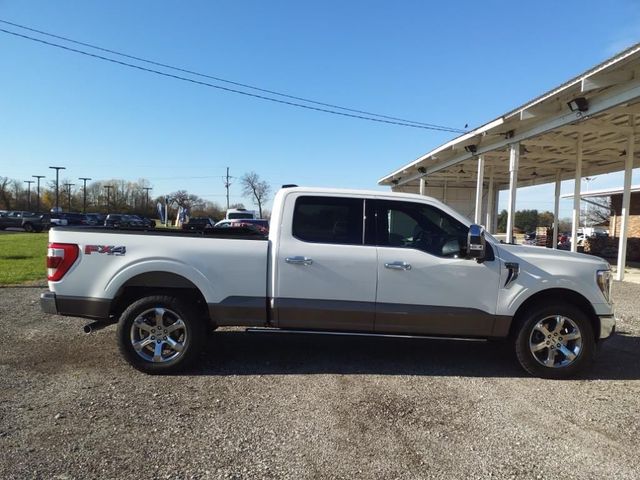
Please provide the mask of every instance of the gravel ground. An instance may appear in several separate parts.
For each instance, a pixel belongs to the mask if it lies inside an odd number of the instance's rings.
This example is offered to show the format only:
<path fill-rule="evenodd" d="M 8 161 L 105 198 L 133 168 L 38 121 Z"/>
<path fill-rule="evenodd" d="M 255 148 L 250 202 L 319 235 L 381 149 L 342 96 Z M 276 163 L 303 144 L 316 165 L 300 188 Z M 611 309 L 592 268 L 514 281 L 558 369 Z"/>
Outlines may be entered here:
<path fill-rule="evenodd" d="M 525 376 L 508 350 L 500 344 L 424 340 L 330 337 L 289 334 L 253 334 L 235 330 L 219 330 L 197 369 L 185 375 L 156 377 L 135 372 L 118 357 L 113 326 L 89 336 L 80 333 L 84 320 L 43 315 L 38 309 L 39 288 L 0 288 L 0 376 L 0 478 L 350 478 L 528 478 L 537 479 L 640 478 L 640 285 L 624 283 L 613 286 L 618 313 L 622 315 L 618 334 L 602 347 L 597 363 L 581 380 L 549 381 Z"/>

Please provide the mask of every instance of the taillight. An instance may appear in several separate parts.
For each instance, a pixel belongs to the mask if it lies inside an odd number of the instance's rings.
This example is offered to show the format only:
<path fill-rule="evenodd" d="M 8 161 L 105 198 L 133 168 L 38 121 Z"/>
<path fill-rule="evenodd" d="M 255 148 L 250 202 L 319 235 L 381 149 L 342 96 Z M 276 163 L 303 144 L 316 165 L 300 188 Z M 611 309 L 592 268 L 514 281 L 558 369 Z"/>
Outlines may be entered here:
<path fill-rule="evenodd" d="M 56 243 L 49 243 L 47 255 L 47 279 L 50 281 L 60 281 L 78 257 L 79 249 L 76 244 Z"/>

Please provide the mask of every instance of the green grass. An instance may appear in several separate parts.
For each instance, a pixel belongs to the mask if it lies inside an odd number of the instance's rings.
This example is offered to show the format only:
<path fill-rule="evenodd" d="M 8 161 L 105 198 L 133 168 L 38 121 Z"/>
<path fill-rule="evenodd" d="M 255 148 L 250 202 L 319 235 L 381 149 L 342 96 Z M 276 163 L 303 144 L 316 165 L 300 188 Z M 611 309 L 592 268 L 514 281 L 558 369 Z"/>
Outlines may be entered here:
<path fill-rule="evenodd" d="M 12 233 L 0 234 L 0 285 L 10 285 L 19 284 L 36 280 L 46 280 L 46 258 L 48 239 L 48 233 Z"/>

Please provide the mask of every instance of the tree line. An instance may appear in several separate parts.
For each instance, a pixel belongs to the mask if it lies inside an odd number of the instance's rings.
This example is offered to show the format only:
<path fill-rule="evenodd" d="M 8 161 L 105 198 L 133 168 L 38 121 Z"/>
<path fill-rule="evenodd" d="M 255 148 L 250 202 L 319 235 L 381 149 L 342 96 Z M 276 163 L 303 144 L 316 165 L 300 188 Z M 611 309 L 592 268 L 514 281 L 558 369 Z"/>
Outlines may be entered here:
<path fill-rule="evenodd" d="M 514 227 L 524 232 L 529 232 L 534 231 L 538 227 L 543 227 L 552 228 L 554 221 L 554 214 L 549 211 L 540 212 L 536 209 L 529 210 L 519 210 L 515 212 L 514 219 Z M 591 201 L 587 206 L 582 209 L 580 213 L 580 225 L 595 225 L 608 224 L 611 214 L 611 205 L 609 201 L 603 201 L 599 202 Z M 508 211 L 505 209 L 500 212 L 497 221 L 497 233 L 506 233 Z M 559 221 L 559 231 L 571 231 L 571 218 L 561 218 Z"/>
<path fill-rule="evenodd" d="M 147 216 L 157 216 L 157 203 L 164 205 L 166 200 L 170 208 L 183 207 L 189 209 L 191 216 L 207 216 L 217 219 L 224 218 L 226 209 L 217 203 L 202 198 L 183 189 L 172 192 L 166 195 L 153 195 L 151 182 L 143 178 L 133 181 L 121 179 L 113 179 L 93 181 L 86 184 L 86 195 L 82 184 L 63 178 L 58 183 L 58 205 L 63 211 L 82 212 L 86 209 L 86 213 L 105 213 L 112 212 L 136 214 Z M 39 199 L 36 184 L 28 185 L 22 181 L 0 176 L 0 210 L 14 210 L 49 211 L 56 206 L 56 187 L 55 180 L 41 183 Z M 265 213 L 264 205 L 269 199 L 271 187 L 254 172 L 249 172 L 240 178 L 244 196 L 248 198 L 258 207 L 261 219 Z M 229 208 L 245 208 L 242 203 L 231 204 Z"/>

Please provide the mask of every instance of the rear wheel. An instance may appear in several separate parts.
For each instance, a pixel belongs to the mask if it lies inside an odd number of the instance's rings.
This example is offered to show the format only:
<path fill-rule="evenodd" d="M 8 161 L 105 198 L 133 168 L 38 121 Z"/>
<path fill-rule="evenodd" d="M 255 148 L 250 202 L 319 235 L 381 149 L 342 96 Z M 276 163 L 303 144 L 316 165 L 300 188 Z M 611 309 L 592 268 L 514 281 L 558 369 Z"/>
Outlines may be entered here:
<path fill-rule="evenodd" d="M 191 307 L 177 297 L 159 295 L 141 298 L 133 303 L 124 311 L 119 320 L 117 333 L 120 352 L 133 367 L 141 371 L 152 374 L 173 373 L 184 369 L 195 359 L 202 349 L 206 332 L 205 323 Z"/>
<path fill-rule="evenodd" d="M 516 354 L 520 363 L 525 370 L 535 376 L 558 379 L 570 377 L 580 372 L 592 362 L 595 354 L 595 341 L 592 325 L 587 315 L 577 308 L 570 305 L 551 305 L 532 309 L 522 316 L 515 343 Z"/>
<path fill-rule="evenodd" d="M 34 228 L 32 224 L 30 223 L 25 223 L 23 226 L 23 227 L 25 231 L 30 233 L 34 231 Z"/>

